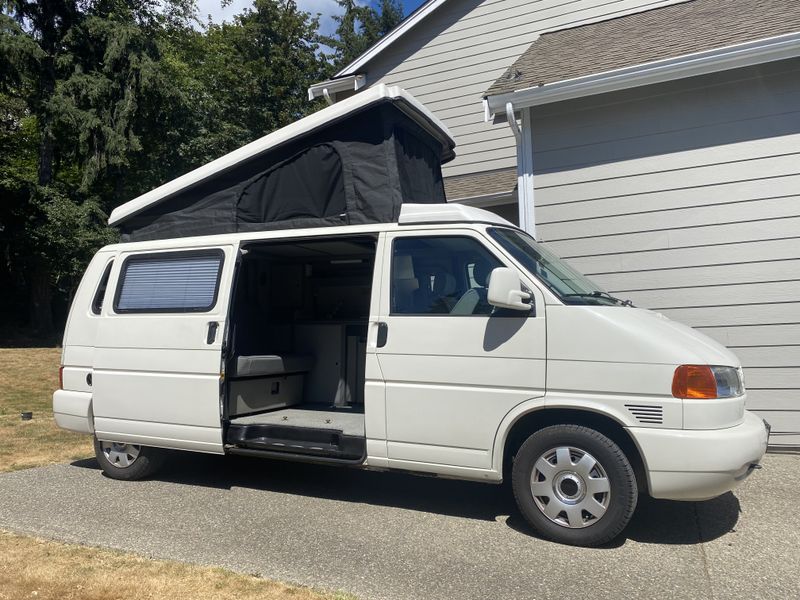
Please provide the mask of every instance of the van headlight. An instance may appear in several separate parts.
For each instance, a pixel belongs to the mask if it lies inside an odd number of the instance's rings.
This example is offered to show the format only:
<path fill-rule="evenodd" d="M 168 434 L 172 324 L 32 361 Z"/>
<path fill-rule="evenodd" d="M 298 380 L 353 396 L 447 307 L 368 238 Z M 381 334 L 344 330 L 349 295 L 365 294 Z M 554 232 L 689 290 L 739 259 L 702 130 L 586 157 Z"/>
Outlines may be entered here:
<path fill-rule="evenodd" d="M 729 398 L 742 395 L 744 391 L 743 373 L 741 368 L 722 366 L 696 365 L 682 365 L 676 368 L 673 378 L 672 389 L 672 395 L 677 398 L 700 399 Z"/>

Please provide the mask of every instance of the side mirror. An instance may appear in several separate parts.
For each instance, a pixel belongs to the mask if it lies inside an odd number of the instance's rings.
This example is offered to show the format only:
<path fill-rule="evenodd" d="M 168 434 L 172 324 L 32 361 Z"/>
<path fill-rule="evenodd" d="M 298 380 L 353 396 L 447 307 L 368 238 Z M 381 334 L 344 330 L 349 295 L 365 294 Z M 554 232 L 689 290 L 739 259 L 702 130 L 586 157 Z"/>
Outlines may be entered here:
<path fill-rule="evenodd" d="M 489 280 L 488 295 L 488 300 L 489 304 L 495 307 L 523 311 L 530 311 L 531 307 L 529 302 L 531 298 L 531 294 L 522 290 L 520 280 L 518 274 L 513 269 L 505 267 L 499 267 L 492 270 Z"/>

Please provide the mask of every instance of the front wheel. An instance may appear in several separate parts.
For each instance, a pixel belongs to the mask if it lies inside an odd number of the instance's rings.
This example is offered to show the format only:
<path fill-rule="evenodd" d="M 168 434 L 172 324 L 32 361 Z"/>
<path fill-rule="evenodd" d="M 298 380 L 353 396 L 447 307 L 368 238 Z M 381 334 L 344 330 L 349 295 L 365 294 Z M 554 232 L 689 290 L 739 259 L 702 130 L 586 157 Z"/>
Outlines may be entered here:
<path fill-rule="evenodd" d="M 94 445 L 96 458 L 103 472 L 108 476 L 114 479 L 125 480 L 136 480 L 148 477 L 155 473 L 163 464 L 165 457 L 165 451 L 160 449 L 124 443 L 101 441 L 95 438 Z"/>
<path fill-rule="evenodd" d="M 630 462 L 616 443 L 598 431 L 578 425 L 555 425 L 537 431 L 523 443 L 514 459 L 512 474 L 512 486 L 518 507 L 529 524 L 544 537 L 560 543 L 582 546 L 597 546 L 610 541 L 620 534 L 632 517 L 637 501 L 637 482 Z"/>

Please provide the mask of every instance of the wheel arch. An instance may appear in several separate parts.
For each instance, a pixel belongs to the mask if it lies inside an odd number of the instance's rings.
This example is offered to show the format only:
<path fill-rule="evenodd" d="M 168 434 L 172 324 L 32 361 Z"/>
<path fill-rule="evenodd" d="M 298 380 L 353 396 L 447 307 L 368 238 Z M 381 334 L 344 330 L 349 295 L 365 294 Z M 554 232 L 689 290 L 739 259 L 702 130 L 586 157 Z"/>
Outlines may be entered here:
<path fill-rule="evenodd" d="M 617 444 L 625 454 L 633 468 L 639 490 L 648 494 L 650 488 L 646 461 L 634 438 L 627 430 L 620 420 L 607 413 L 587 408 L 535 406 L 514 416 L 504 429 L 496 438 L 494 467 L 507 479 L 515 454 L 524 441 L 532 434 L 539 430 L 552 425 L 569 424 L 586 426 L 605 435 Z"/>

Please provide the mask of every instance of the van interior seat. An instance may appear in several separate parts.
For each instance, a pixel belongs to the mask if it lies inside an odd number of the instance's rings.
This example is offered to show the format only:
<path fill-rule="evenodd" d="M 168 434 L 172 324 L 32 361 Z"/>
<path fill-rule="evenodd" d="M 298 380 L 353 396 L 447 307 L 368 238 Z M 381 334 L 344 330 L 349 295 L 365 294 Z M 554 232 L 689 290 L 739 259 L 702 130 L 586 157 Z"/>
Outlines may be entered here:
<path fill-rule="evenodd" d="M 432 282 L 429 295 L 430 297 L 426 303 L 426 311 L 436 313 L 450 313 L 457 300 L 453 296 L 457 288 L 456 278 L 450 273 L 443 269 L 437 269 L 432 273 L 430 278 Z"/>
<path fill-rule="evenodd" d="M 231 376 L 240 377 L 268 376 L 307 372 L 313 368 L 314 362 L 314 356 L 300 355 L 282 354 L 284 355 L 258 355 L 238 356 L 234 364 L 235 371 Z"/>
<path fill-rule="evenodd" d="M 415 272 L 412 257 L 409 255 L 396 255 L 393 262 L 392 299 L 393 310 L 403 312 L 416 312 L 415 307 L 416 294 L 420 288 L 420 284 Z"/>
<path fill-rule="evenodd" d="M 488 288 L 491 271 L 491 265 L 484 262 L 478 262 L 474 264 L 473 273 L 473 278 L 479 287 L 468 289 L 459 299 L 452 308 L 450 314 L 455 315 L 461 315 L 484 314 L 487 308 L 491 312 L 491 308 L 488 302 Z"/>

